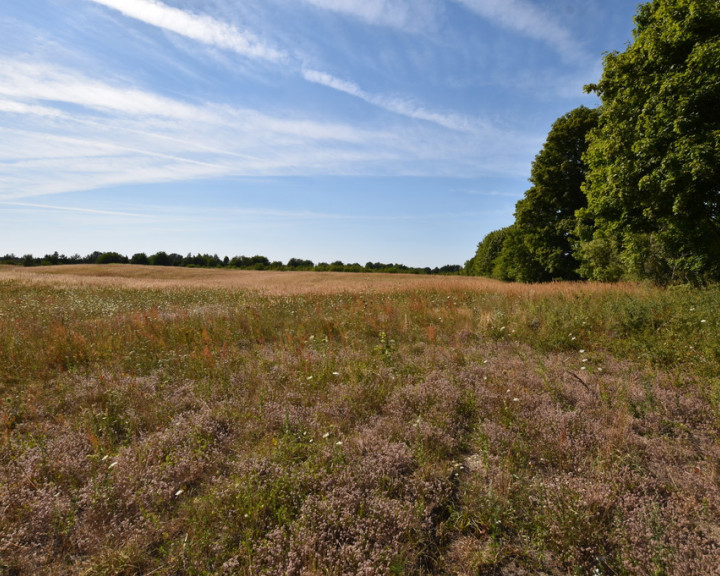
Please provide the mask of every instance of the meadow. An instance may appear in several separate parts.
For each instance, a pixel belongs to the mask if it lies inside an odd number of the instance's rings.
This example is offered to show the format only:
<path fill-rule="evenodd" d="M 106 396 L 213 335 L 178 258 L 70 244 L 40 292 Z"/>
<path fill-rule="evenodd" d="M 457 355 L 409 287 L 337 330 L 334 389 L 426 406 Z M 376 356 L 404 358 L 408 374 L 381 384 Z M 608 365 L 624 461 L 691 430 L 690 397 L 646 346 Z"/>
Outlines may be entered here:
<path fill-rule="evenodd" d="M 0 267 L 0 574 L 7 575 L 408 575 L 629 575 L 720 574 L 720 287 L 658 289 L 647 285 L 576 283 L 510 285 L 480 278 L 298 272 L 263 272 L 111 266 Z"/>

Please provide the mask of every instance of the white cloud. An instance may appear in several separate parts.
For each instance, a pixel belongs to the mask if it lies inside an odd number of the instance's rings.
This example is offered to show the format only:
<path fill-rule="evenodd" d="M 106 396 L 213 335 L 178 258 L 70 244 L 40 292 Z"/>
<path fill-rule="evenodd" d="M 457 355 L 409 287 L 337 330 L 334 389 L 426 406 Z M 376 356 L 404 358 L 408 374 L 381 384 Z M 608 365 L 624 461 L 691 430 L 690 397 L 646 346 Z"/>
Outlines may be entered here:
<path fill-rule="evenodd" d="M 309 3 L 317 7 L 349 15 L 371 24 L 383 25 L 401 28 L 414 27 L 426 6 L 418 0 L 416 0 L 411 4 L 404 0 L 305 0 Z"/>
<path fill-rule="evenodd" d="M 302 175 L 430 175 L 525 174 L 527 161 L 537 150 L 537 139 L 511 132 L 474 130 L 468 119 L 430 112 L 405 101 L 369 95 L 353 84 L 316 72 L 305 72 L 308 79 L 361 98 L 404 116 L 426 120 L 431 123 L 354 124 L 349 122 L 320 121 L 288 111 L 282 115 L 207 103 L 191 104 L 137 88 L 128 88 L 89 78 L 75 71 L 39 62 L 0 60 L 0 199 L 8 200 L 122 185 L 238 177 L 256 177 Z"/>
<path fill-rule="evenodd" d="M 30 105 L 12 100 L 6 99 L 0 99 L 0 112 L 3 112 L 15 114 L 29 114 L 52 117 L 61 117 L 62 113 L 58 110 L 47 107 Z"/>
<path fill-rule="evenodd" d="M 430 111 L 409 101 L 394 97 L 389 97 L 368 93 L 352 82 L 346 81 L 320 71 L 305 69 L 302 76 L 307 80 L 359 98 L 373 105 L 406 117 L 427 121 L 449 129 L 464 132 L 475 132 L 482 129 L 487 129 L 487 125 L 482 127 L 480 122 L 456 114 L 446 114 Z"/>
<path fill-rule="evenodd" d="M 570 32 L 543 10 L 539 8 L 529 0 L 455 0 L 480 16 L 506 29 L 514 31 L 524 36 L 546 43 L 555 49 L 565 58 L 569 60 L 574 60 L 585 57 L 584 51 Z"/>
<path fill-rule="evenodd" d="M 475 196 L 498 197 L 518 198 L 522 196 L 522 192 L 504 192 L 493 190 L 471 190 L 465 193 Z"/>
<path fill-rule="evenodd" d="M 83 213 L 88 214 L 118 216 L 141 217 L 146 217 L 146 215 L 136 212 L 127 212 L 93 209 L 70 206 L 62 206 L 45 204 L 41 204 L 21 202 L 16 202 L 0 201 L 0 205 L 47 210 L 51 210 Z"/>
<path fill-rule="evenodd" d="M 155 0 L 90 0 L 96 3 L 117 10 L 127 16 L 200 42 L 220 48 L 230 50 L 247 57 L 276 61 L 284 59 L 286 54 L 265 44 L 249 32 L 240 30 L 226 23 L 207 16 L 184 11 L 167 5 Z"/>
<path fill-rule="evenodd" d="M 15 101 L 15 110 L 10 110 L 9 104 L 4 111 L 10 111 L 52 115 L 61 113 L 57 109 L 53 112 L 50 108 L 24 105 L 17 101 L 24 100 L 61 103 L 81 106 L 103 112 L 112 112 L 133 115 L 153 115 L 181 120 L 197 118 L 198 108 L 177 101 L 136 89 L 116 87 L 61 68 L 37 63 L 22 62 L 0 58 L 0 94 Z M 204 111 L 204 120 L 212 120 Z"/>

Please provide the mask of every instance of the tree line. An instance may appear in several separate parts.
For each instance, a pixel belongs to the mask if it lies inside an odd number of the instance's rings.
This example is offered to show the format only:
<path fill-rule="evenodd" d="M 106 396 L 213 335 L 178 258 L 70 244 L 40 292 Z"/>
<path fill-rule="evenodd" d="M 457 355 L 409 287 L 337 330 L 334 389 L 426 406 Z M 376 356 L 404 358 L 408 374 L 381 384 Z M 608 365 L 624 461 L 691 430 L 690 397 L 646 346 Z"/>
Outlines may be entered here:
<path fill-rule="evenodd" d="M 542 148 L 532 164 L 530 186 L 516 206 L 514 223 L 490 233 L 479 243 L 474 257 L 465 264 L 464 273 L 513 281 L 539 282 L 557 279 L 610 281 L 647 279 L 662 285 L 681 283 L 701 284 L 720 280 L 720 3 L 716 0 L 654 0 L 638 6 L 632 40 L 624 51 L 605 54 L 601 80 L 584 88 L 600 97 L 598 109 L 577 108 L 555 121 Z"/>
<path fill-rule="evenodd" d="M 311 259 L 291 258 L 286 263 L 271 260 L 264 256 L 238 256 L 221 258 L 215 254 L 189 254 L 185 256 L 175 253 L 160 251 L 149 256 L 144 253 L 137 253 L 129 257 L 117 252 L 102 252 L 96 251 L 84 256 L 78 254 L 67 256 L 56 252 L 40 257 L 25 255 L 21 257 L 9 253 L 0 258 L 0 264 L 26 266 L 44 266 L 70 264 L 130 264 L 154 266 L 167 266 L 255 270 L 354 272 L 372 272 L 446 275 L 460 274 L 462 267 L 458 265 L 448 265 L 432 268 L 428 267 L 420 268 L 394 263 L 368 262 L 364 265 L 339 261 L 314 263 Z"/>

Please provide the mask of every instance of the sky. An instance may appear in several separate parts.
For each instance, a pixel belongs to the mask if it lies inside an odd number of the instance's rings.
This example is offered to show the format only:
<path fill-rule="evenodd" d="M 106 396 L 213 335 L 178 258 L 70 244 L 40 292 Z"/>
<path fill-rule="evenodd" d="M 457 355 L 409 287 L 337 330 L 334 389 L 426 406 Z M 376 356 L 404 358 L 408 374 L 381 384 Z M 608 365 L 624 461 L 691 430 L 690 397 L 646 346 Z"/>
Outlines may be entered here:
<path fill-rule="evenodd" d="M 421 267 L 465 263 L 486 233 L 512 223 L 514 206 L 529 186 L 530 167 L 554 120 L 580 105 L 595 107 L 599 101 L 581 89 L 600 78 L 603 52 L 623 50 L 631 39 L 636 2 L 629 0 L 0 0 L 0 254 L 87 254 L 93 251 L 202 253 L 230 256 L 259 254 L 283 262 L 295 257 L 321 262 L 389 262 Z"/>

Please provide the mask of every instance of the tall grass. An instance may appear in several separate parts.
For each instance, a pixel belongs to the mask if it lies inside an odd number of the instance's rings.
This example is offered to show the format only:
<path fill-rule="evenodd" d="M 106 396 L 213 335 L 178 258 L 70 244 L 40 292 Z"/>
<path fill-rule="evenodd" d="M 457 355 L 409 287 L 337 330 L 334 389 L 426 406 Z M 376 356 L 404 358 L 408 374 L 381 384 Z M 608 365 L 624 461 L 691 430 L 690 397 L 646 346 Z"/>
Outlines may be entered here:
<path fill-rule="evenodd" d="M 604 574 L 714 574 L 720 565 L 720 339 L 720 291 L 569 285 L 517 288 L 494 284 L 474 285 L 452 278 L 378 288 L 355 276 L 352 283 L 293 294 L 290 289 L 255 292 L 225 284 L 208 289 L 197 284 L 55 281 L 10 277 L 0 281 L 0 574 L 487 574 L 497 573 Z"/>

